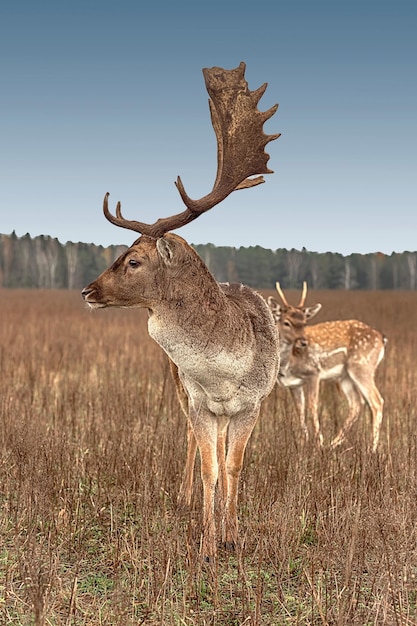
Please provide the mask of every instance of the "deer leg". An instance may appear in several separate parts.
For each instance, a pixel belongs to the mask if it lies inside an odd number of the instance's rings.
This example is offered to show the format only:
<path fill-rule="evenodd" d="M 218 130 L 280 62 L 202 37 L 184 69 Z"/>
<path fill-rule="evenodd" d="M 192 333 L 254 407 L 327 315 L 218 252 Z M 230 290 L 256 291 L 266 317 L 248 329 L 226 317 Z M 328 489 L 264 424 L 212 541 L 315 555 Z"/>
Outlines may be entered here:
<path fill-rule="evenodd" d="M 187 450 L 186 463 L 182 481 L 177 499 L 177 503 L 180 508 L 189 508 L 191 504 L 191 500 L 193 487 L 193 481 L 195 460 L 197 449 L 197 442 L 195 437 L 193 428 L 190 422 L 188 422 L 187 439 Z"/>
<path fill-rule="evenodd" d="M 234 550 L 237 545 L 238 539 L 238 520 L 237 513 L 238 487 L 246 446 L 257 420 L 259 413 L 259 406 L 250 417 L 246 416 L 242 418 L 235 417 L 230 421 L 228 435 L 228 449 L 226 459 L 227 487 L 227 496 L 225 506 L 222 529 L 222 541 L 226 549 Z"/>
<path fill-rule="evenodd" d="M 347 400 L 349 407 L 349 411 L 348 416 L 343 426 L 332 440 L 330 444 L 331 448 L 335 448 L 341 444 L 345 439 L 348 432 L 359 416 L 363 405 L 363 397 L 350 378 L 345 378 L 340 381 L 340 386 Z"/>
<path fill-rule="evenodd" d="M 228 418 L 225 424 L 219 423 L 217 438 L 217 457 L 219 472 L 219 477 L 218 484 L 222 510 L 225 510 L 228 488 L 228 483 L 226 467 L 226 450 L 227 428 L 229 422 Z"/>
<path fill-rule="evenodd" d="M 372 414 L 372 452 L 376 452 L 379 442 L 380 430 L 382 422 L 383 416 L 383 411 L 384 401 L 376 386 L 374 386 L 372 404 L 370 403 L 371 410 Z"/>
<path fill-rule="evenodd" d="M 215 558 L 217 552 L 216 539 L 215 514 L 215 492 L 218 476 L 217 445 L 217 420 L 211 413 L 200 411 L 193 421 L 194 433 L 197 445 L 199 449 L 201 461 L 201 475 L 203 486 L 203 528 L 201 549 L 201 553 L 205 561 L 210 562 Z"/>
<path fill-rule="evenodd" d="M 189 508 L 191 504 L 195 458 L 197 449 L 197 444 L 192 425 L 189 419 L 188 419 L 187 440 L 187 448 L 186 465 L 184 471 L 183 477 L 177 499 L 177 503 L 180 508 Z M 189 409 L 189 403 L 188 396 L 181 381 L 178 368 L 173 361 L 169 359 L 170 370 L 175 384 L 177 396 L 182 410 L 188 418 Z"/>
<path fill-rule="evenodd" d="M 359 377 L 356 373 L 350 372 L 352 378 L 369 405 L 372 416 L 372 451 L 375 452 L 378 446 L 381 425 L 383 417 L 383 409 L 384 401 L 379 391 L 376 386 L 374 379 L 372 375 L 364 376 Z"/>
<path fill-rule="evenodd" d="M 306 388 L 307 404 L 307 409 L 308 413 L 311 417 L 313 422 L 314 432 L 317 444 L 321 447 L 323 446 L 323 437 L 320 426 L 318 411 L 319 389 L 319 380 L 318 376 L 311 376 L 305 383 Z"/>
<path fill-rule="evenodd" d="M 305 412 L 306 414 L 305 399 L 304 389 L 302 385 L 295 387 L 290 387 L 290 391 L 298 414 L 302 431 L 304 435 L 306 442 L 309 437 L 308 429 L 306 423 Z"/>

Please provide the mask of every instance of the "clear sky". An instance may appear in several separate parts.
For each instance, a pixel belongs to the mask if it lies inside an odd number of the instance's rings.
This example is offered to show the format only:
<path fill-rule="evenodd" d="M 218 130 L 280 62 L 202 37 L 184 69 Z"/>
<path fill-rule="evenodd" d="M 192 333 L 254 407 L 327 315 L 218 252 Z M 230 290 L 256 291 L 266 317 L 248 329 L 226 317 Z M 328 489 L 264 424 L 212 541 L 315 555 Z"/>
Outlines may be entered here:
<path fill-rule="evenodd" d="M 137 235 L 108 223 L 102 214 L 102 198 L 108 190 L 112 209 L 120 199 L 125 217 L 150 223 L 184 208 L 173 182 L 179 174 L 190 197 L 200 198 L 211 190 L 216 172 L 216 145 L 201 68 L 215 66 L 233 69 L 244 60 L 250 90 L 268 81 L 268 89 L 258 105 L 262 111 L 279 102 L 278 113 L 264 125 L 267 134 L 282 132 L 281 138 L 267 145 L 272 173 L 261 186 L 237 192 L 181 231 L 181 235 L 194 244 L 212 243 L 218 246 L 261 246 L 275 250 L 281 248 L 343 253 L 417 251 L 417 2 L 272 0 L 252 4 L 226 0 L 205 2 L 73 0 L 35 1 L 11 0 L 0 4 L 0 233 L 56 236 L 62 243 L 69 241 L 102 244 L 131 244 Z"/>

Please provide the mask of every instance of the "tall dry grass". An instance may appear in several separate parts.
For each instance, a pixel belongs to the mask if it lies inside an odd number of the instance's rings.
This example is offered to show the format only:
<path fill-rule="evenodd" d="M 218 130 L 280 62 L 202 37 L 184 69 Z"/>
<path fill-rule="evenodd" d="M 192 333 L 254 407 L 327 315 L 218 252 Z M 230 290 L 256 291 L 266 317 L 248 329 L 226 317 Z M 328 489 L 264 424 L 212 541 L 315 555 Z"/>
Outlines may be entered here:
<path fill-rule="evenodd" d="M 329 624 L 352 625 L 417 624 L 416 471 L 417 377 L 415 363 L 417 352 L 417 293 L 310 293 L 309 302 L 322 301 L 323 312 L 317 320 L 356 317 L 379 328 L 389 337 L 388 350 L 376 377 L 386 402 L 380 449 L 374 456 L 369 453 L 371 419 L 367 411 L 340 449 L 318 451 L 302 442 L 297 418 L 287 390 L 276 388 L 266 402 L 248 447 L 241 484 L 239 518 L 243 548 L 235 555 L 221 554 L 215 573 L 204 570 L 197 555 L 201 531 L 201 485 L 197 471 L 191 512 L 177 512 L 176 499 L 185 460 L 186 422 L 178 406 L 164 354 L 147 335 L 145 312 L 123 310 L 87 312 L 78 293 L 61 291 L 0 291 L 0 621 L 15 625 L 233 625 Z M 330 385 L 322 391 L 321 417 L 326 441 L 337 430 L 346 408 L 336 388 Z"/>

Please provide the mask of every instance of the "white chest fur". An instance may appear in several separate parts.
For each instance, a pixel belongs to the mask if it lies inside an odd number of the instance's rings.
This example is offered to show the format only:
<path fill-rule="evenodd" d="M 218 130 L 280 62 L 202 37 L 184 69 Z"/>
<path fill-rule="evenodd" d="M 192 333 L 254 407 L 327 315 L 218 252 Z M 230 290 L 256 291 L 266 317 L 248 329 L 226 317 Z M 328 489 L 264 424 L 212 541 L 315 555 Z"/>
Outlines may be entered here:
<path fill-rule="evenodd" d="M 203 405 L 216 415 L 231 415 L 245 409 L 246 405 L 253 402 L 253 394 L 246 384 L 253 365 L 253 354 L 243 347 L 233 345 L 233 349 L 227 349 L 207 333 L 197 332 L 194 329 L 188 333 L 172 324 L 168 326 L 160 319 L 155 316 L 150 316 L 148 323 L 148 329 L 151 336 L 161 347 L 178 367 L 181 379 L 190 396 L 195 408 Z"/>

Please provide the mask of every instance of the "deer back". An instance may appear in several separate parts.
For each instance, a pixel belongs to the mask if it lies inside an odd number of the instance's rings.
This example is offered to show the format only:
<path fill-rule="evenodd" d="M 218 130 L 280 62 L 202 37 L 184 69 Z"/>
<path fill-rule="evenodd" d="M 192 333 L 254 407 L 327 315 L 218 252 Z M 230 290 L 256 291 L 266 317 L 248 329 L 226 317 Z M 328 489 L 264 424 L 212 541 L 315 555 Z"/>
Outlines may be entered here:
<path fill-rule="evenodd" d="M 305 333 L 308 346 L 308 352 L 313 359 L 318 362 L 323 369 L 331 369 L 339 364 L 365 366 L 375 369 L 383 358 L 386 340 L 381 332 L 358 320 L 339 320 L 325 322 L 306 327 Z"/>

